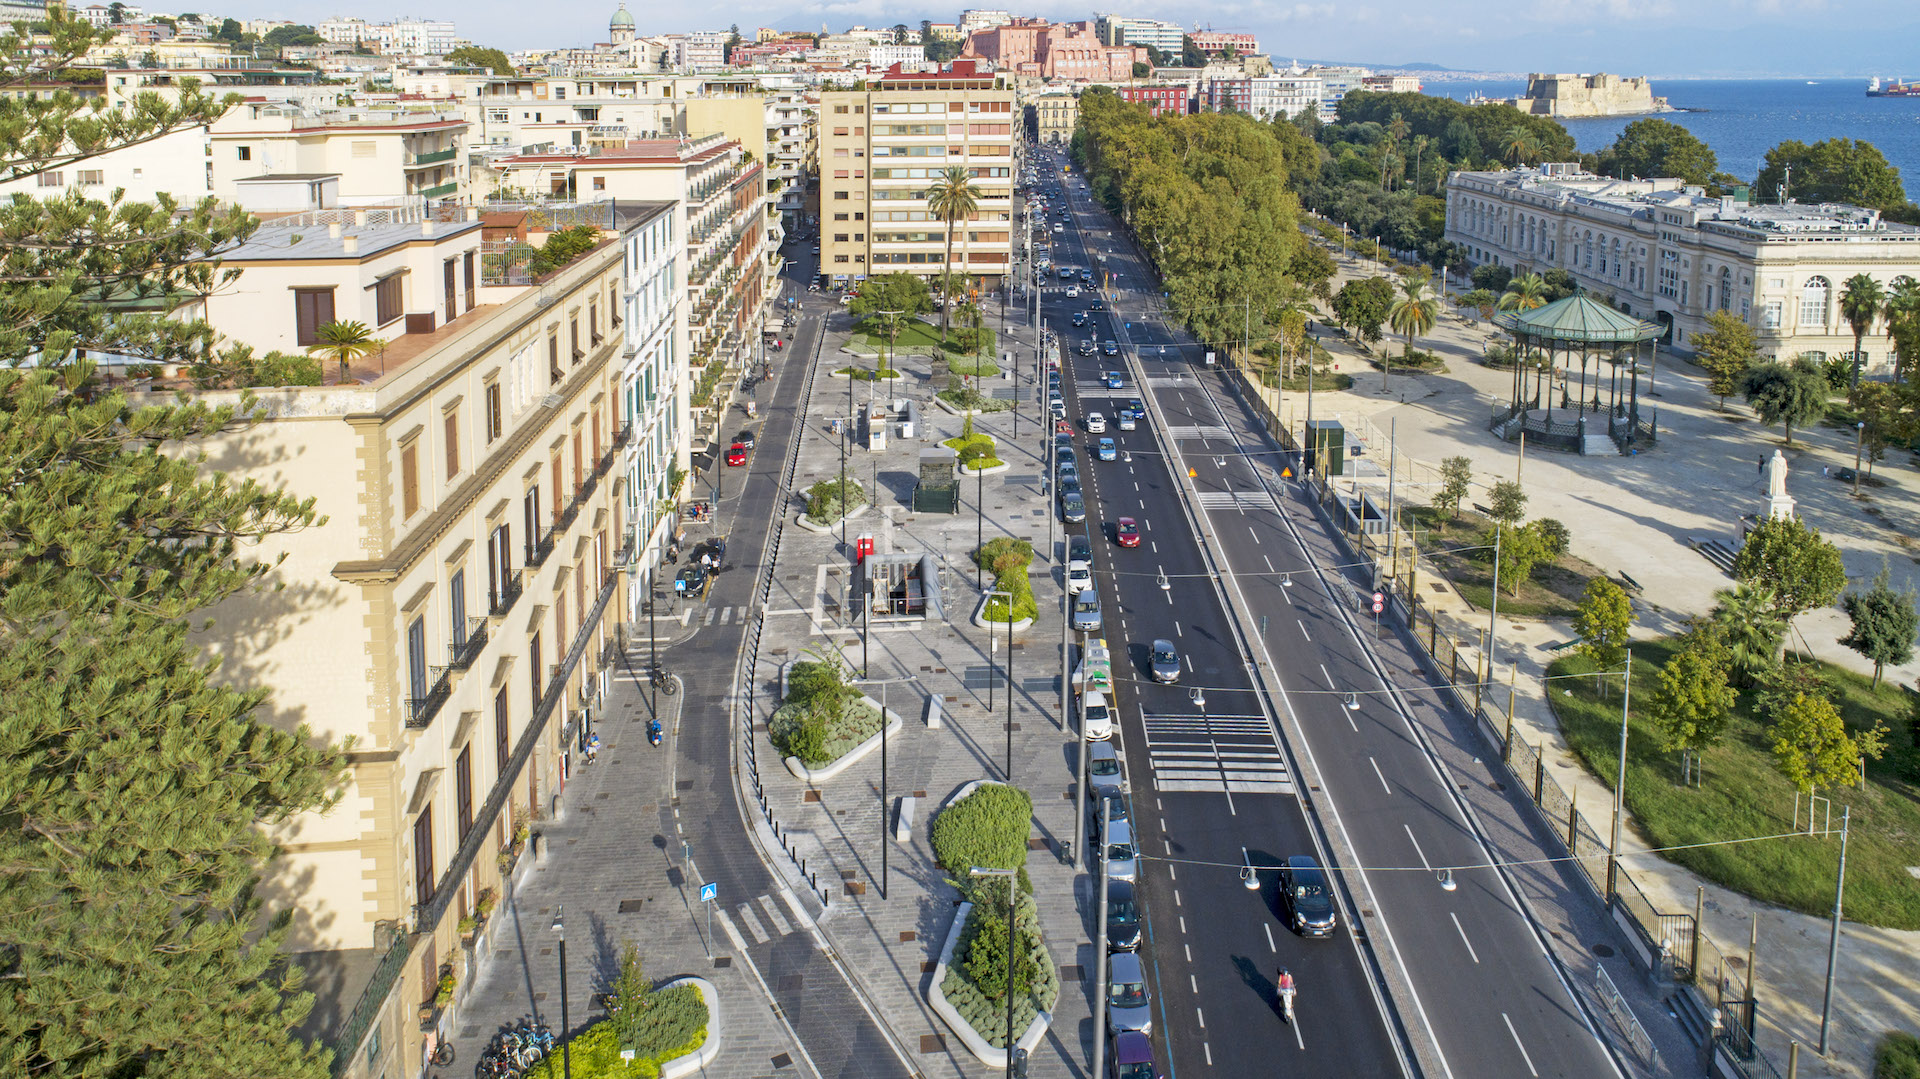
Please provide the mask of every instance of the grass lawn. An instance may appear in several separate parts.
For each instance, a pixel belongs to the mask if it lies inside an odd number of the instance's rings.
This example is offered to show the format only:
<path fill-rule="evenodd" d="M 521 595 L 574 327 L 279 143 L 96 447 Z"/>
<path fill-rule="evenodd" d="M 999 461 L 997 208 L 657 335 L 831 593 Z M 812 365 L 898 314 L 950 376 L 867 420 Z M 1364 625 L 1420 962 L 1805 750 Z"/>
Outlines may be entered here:
<path fill-rule="evenodd" d="M 1457 520 L 1449 521 L 1445 513 L 1431 507 L 1415 506 L 1406 511 L 1417 531 L 1420 551 L 1449 578 L 1464 599 L 1479 610 L 1488 610 L 1492 599 L 1492 551 L 1462 550 L 1481 546 L 1483 534 L 1494 526 L 1492 520 L 1463 508 Z M 1499 612 L 1504 616 L 1546 618 L 1572 618 L 1589 580 L 1602 572 L 1591 564 L 1569 554 L 1557 563 L 1537 563 L 1517 596 L 1503 592 L 1499 599 Z"/>
<path fill-rule="evenodd" d="M 964 387 L 957 387 L 940 391 L 936 396 L 956 408 L 985 413 L 994 413 L 1013 410 L 1018 402 L 987 397 L 976 390 Z"/>
<path fill-rule="evenodd" d="M 992 454 L 997 442 L 992 436 L 976 433 L 970 439 L 958 436 L 943 441 L 942 445 L 952 449 L 961 454 L 963 461 L 976 468 L 991 468 L 1006 463 Z M 970 462 L 966 462 L 967 448 L 971 446 L 984 446 L 986 452 L 984 456 Z"/>
<path fill-rule="evenodd" d="M 1721 744 L 1703 753 L 1704 779 L 1695 787 L 1681 787 L 1677 755 L 1662 749 L 1652 726 L 1638 706 L 1630 717 L 1626 805 L 1653 846 L 1667 847 L 1793 832 L 1794 789 L 1777 771 L 1766 733 L 1768 721 L 1755 715 L 1752 694 L 1743 692 Z M 1893 754 L 1869 765 L 1867 790 L 1851 787 L 1821 792 L 1833 800 L 1833 824 L 1837 829 L 1842 805 L 1852 806 L 1845 908 L 1849 920 L 1900 929 L 1920 929 L 1920 884 L 1907 870 L 1920 862 L 1920 786 L 1899 776 Z M 1838 852 L 1838 836 L 1791 838 L 1670 852 L 1667 857 L 1709 879 L 1750 896 L 1819 917 L 1830 912 Z M 1568 743 L 1587 768 L 1610 787 L 1617 771 L 1620 701 L 1618 679 L 1604 698 L 1588 678 L 1557 681 L 1551 699 Z M 1844 719 L 1856 730 L 1878 719 L 1891 727 L 1890 742 L 1902 742 L 1911 706 L 1905 690 L 1885 683 L 1870 689 L 1870 678 L 1822 663 Z M 1634 646 L 1633 699 L 1637 706 L 1650 699 L 1658 671 L 1676 648 L 1671 638 Z M 1549 676 L 1591 672 L 1587 658 L 1573 654 L 1550 665 Z"/>
<path fill-rule="evenodd" d="M 950 374 L 963 376 L 990 377 L 999 374 L 1002 370 L 998 364 L 986 355 L 955 355 L 947 357 L 947 365 Z"/>
<path fill-rule="evenodd" d="M 850 344 L 861 352 L 878 352 L 885 348 L 890 356 L 895 352 L 921 354 L 932 354 L 943 351 L 938 324 L 915 318 L 906 322 L 894 342 L 889 343 L 883 334 L 874 332 L 873 320 L 868 320 L 857 325 Z M 994 332 L 983 327 L 986 343 L 980 351 L 987 355 L 996 355 Z M 949 354 L 954 351 L 950 343 L 943 350 Z M 954 337 L 954 330 L 949 330 L 949 338 Z"/>
<path fill-rule="evenodd" d="M 866 368 L 845 367 L 833 371 L 837 375 L 845 375 L 856 381 L 896 380 L 902 377 L 899 371 L 890 367 L 878 369 Z"/>
<path fill-rule="evenodd" d="M 1310 387 L 1306 369 L 1302 366 L 1296 368 L 1293 376 L 1282 379 L 1274 368 L 1260 371 L 1260 381 L 1268 388 L 1278 387 L 1289 392 L 1307 392 Z M 1318 370 L 1312 375 L 1311 389 L 1317 392 L 1342 391 L 1351 389 L 1354 379 L 1346 373 L 1327 370 Z"/>

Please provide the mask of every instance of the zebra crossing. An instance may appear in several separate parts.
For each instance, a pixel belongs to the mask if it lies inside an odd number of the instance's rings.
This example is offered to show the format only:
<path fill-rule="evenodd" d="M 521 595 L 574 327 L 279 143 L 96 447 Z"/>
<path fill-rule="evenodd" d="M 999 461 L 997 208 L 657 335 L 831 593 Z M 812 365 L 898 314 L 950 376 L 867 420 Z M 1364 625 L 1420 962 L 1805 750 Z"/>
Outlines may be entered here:
<path fill-rule="evenodd" d="M 1219 425 L 1189 425 L 1187 426 L 1168 426 L 1167 431 L 1168 436 L 1176 440 L 1199 439 L 1230 439 L 1236 437 L 1229 428 Z"/>
<path fill-rule="evenodd" d="M 1146 742 L 1155 789 L 1162 791 L 1207 792 L 1224 791 L 1235 794 L 1293 794 L 1296 786 L 1265 715 L 1237 715 L 1143 714 Z"/>
<path fill-rule="evenodd" d="M 811 919 L 794 895 L 783 887 L 776 892 L 780 902 L 775 902 L 775 894 L 762 894 L 750 902 L 739 904 L 731 910 L 716 903 L 713 912 L 714 918 L 736 947 L 744 951 L 749 945 L 749 938 L 753 944 L 765 944 L 770 940 L 790 934 L 797 927 L 803 928 L 811 924 Z"/>
<path fill-rule="evenodd" d="M 746 608 L 736 606 L 701 608 L 695 605 L 690 604 L 680 613 L 679 620 L 683 627 L 690 626 L 694 617 L 699 614 L 702 626 L 729 625 L 737 613 L 743 622 L 747 620 L 748 613 Z"/>
<path fill-rule="evenodd" d="M 1237 489 L 1225 491 L 1201 491 L 1197 493 L 1198 504 L 1204 509 L 1233 509 L 1237 510 L 1264 509 L 1277 510 L 1281 508 L 1275 496 L 1263 488 L 1250 488 L 1245 490 Z"/>

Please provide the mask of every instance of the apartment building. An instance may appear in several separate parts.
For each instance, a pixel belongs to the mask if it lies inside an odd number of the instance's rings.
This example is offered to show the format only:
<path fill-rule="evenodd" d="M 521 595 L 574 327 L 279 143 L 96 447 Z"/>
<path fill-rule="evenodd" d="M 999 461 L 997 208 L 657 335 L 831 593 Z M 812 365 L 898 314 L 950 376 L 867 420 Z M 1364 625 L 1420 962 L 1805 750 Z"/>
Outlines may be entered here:
<path fill-rule="evenodd" d="M 1311 75 L 1275 74 L 1249 79 L 1248 113 L 1262 120 L 1282 117 L 1291 118 L 1305 111 L 1320 112 L 1324 99 L 1324 85 L 1320 79 Z"/>
<path fill-rule="evenodd" d="M 820 111 L 820 237 L 822 277 L 835 283 L 857 280 L 874 273 L 905 272 L 931 277 L 946 271 L 987 279 L 989 288 L 1012 269 L 1011 201 L 1016 167 L 1014 144 L 1014 91 L 970 60 L 958 60 L 938 72 L 908 72 L 895 68 L 862 90 L 822 92 Z M 925 197 L 929 185 L 955 164 L 966 169 L 980 193 L 976 213 L 952 227 L 952 262 L 944 264 L 949 228 L 928 210 Z"/>
<path fill-rule="evenodd" d="M 1052 87 L 1032 94 L 1025 103 L 1029 130 L 1041 144 L 1064 145 L 1070 141 L 1077 126 L 1079 103 L 1078 93 L 1066 87 Z"/>
<path fill-rule="evenodd" d="M 1853 332 L 1839 310 L 1839 294 L 1847 278 L 1865 273 L 1889 289 L 1902 278 L 1920 278 L 1920 227 L 1884 222 L 1878 211 L 1840 204 L 1754 205 L 1731 198 L 1713 198 L 1675 178 L 1620 180 L 1584 173 L 1575 162 L 1508 171 L 1453 173 L 1448 180 L 1446 239 L 1465 251 L 1471 263 L 1508 265 L 1518 272 L 1566 269 L 1578 286 L 1637 317 L 1666 326 L 1670 343 L 1687 348 L 1712 311 L 1730 312 L 1751 324 L 1764 354 L 1783 359 L 1807 353 L 1824 358 L 1852 357 Z M 1867 371 L 1890 371 L 1893 357 L 1882 325 L 1875 325 L 1861 343 Z"/>
<path fill-rule="evenodd" d="M 702 70 L 718 69 L 725 66 L 725 47 L 730 36 L 726 31 L 700 31 L 681 35 L 671 35 L 673 46 L 672 64 L 679 71 L 689 73 Z"/>
<path fill-rule="evenodd" d="M 1183 52 L 1185 32 L 1180 24 L 1151 19 L 1126 17 L 1105 14 L 1096 16 L 1096 32 L 1101 42 L 1108 45 L 1128 45 L 1151 46 L 1177 57 Z"/>
<path fill-rule="evenodd" d="M 1119 95 L 1124 101 L 1145 104 L 1154 116 L 1168 115 L 1183 116 L 1189 114 L 1190 94 L 1185 85 L 1150 84 L 1146 85 L 1128 84 L 1116 88 Z"/>
<path fill-rule="evenodd" d="M 1251 34 L 1196 29 L 1189 34 L 1195 45 L 1207 57 L 1219 56 L 1230 50 L 1237 56 L 1255 55 L 1260 52 L 1257 37 Z"/>
<path fill-rule="evenodd" d="M 172 194 L 185 204 L 206 196 L 211 190 L 207 155 L 208 137 L 204 126 L 180 129 L 143 144 L 116 149 L 67 163 L 59 168 L 0 183 L 0 196 L 23 193 L 45 198 L 76 190 L 86 197 L 106 200 L 115 190 L 123 190 L 129 201 L 152 202 L 162 193 Z"/>
<path fill-rule="evenodd" d="M 457 110 L 405 112 L 355 108 L 321 108 L 249 102 L 231 108 L 210 127 L 212 192 L 226 201 L 238 198 L 237 181 L 270 174 L 339 175 L 338 195 L 342 205 L 363 205 L 410 198 L 470 200 L 466 143 L 469 124 Z"/>
<path fill-rule="evenodd" d="M 470 926 L 527 860 L 525 827 L 551 811 L 605 687 L 624 606 L 615 600 L 628 530 L 626 474 L 614 471 L 633 429 L 622 393 L 623 244 L 610 239 L 533 288 L 497 288 L 482 276 L 480 223 L 416 210 L 270 223 L 226 258 L 238 287 L 208 302 L 215 327 L 259 349 L 296 344 L 319 319 L 355 320 L 402 332 L 320 386 L 259 390 L 260 420 L 209 442 L 210 466 L 313 498 L 324 523 L 262 541 L 257 551 L 278 590 L 249 592 L 213 609 L 205 640 L 235 683 L 272 687 L 263 719 L 348 744 L 345 797 L 330 812 L 305 814 L 273 832 L 282 855 L 269 865 L 259 891 L 269 910 L 294 912 L 289 947 L 319 1002 L 300 1033 L 333 1046 L 342 1079 L 418 1075 L 432 1040 L 450 1035 L 478 965 L 496 941 L 495 924 Z M 210 406 L 237 402 L 238 392 L 188 390 Z"/>
<path fill-rule="evenodd" d="M 1009 11 L 997 9 L 967 9 L 962 12 L 956 31 L 957 38 L 964 38 L 978 31 L 991 29 L 1015 21 Z"/>
<path fill-rule="evenodd" d="M 620 215 L 636 217 L 635 223 L 623 225 L 623 303 L 617 323 L 625 337 L 620 375 L 623 427 L 631 426 L 619 471 L 625 475 L 623 518 L 628 524 L 619 549 L 633 552 L 623 602 L 626 621 L 633 624 L 644 618 L 648 583 L 663 576 L 662 553 L 674 526 L 678 492 L 671 488 L 672 470 L 688 468 L 690 423 L 688 349 L 685 329 L 682 260 L 684 250 L 674 206 L 668 203 L 622 204 Z"/>
<path fill-rule="evenodd" d="M 1053 23 L 1043 19 L 1023 18 L 969 35 L 960 57 L 988 61 L 999 71 L 1021 77 L 1086 82 L 1119 82 L 1133 79 L 1133 64 L 1149 60 L 1144 45 L 1111 45 L 1097 38 L 1093 22 Z"/>

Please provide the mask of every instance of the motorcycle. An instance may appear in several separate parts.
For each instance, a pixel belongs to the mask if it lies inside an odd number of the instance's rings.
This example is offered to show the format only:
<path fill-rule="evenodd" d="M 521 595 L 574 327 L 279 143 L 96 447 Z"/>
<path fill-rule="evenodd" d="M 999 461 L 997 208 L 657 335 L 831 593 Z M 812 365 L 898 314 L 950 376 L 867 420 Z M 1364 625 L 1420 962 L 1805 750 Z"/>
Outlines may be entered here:
<path fill-rule="evenodd" d="M 651 746 L 658 747 L 662 744 L 663 737 L 661 723 L 657 720 L 649 720 L 647 728 L 647 737 Z"/>
<path fill-rule="evenodd" d="M 1294 1017 L 1293 1001 L 1297 990 L 1292 977 L 1285 968 L 1281 968 L 1276 978 L 1276 988 L 1277 996 L 1282 1008 L 1285 1020 L 1291 1025 Z"/>

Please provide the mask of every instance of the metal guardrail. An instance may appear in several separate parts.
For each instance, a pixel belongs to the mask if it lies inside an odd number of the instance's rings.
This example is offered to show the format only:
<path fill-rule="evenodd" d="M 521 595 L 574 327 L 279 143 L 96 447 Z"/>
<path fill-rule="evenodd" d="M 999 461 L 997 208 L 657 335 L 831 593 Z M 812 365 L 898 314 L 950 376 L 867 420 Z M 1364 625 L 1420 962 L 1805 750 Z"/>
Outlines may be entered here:
<path fill-rule="evenodd" d="M 412 935 L 401 932 L 396 937 L 378 963 L 333 1044 L 332 1075 L 338 1076 L 345 1072 L 404 967 L 411 953 Z"/>
<path fill-rule="evenodd" d="M 1604 967 L 1596 966 L 1595 990 L 1605 1011 L 1622 1032 L 1635 1055 L 1651 1069 L 1657 1069 L 1660 1061 L 1659 1051 Z"/>

